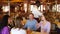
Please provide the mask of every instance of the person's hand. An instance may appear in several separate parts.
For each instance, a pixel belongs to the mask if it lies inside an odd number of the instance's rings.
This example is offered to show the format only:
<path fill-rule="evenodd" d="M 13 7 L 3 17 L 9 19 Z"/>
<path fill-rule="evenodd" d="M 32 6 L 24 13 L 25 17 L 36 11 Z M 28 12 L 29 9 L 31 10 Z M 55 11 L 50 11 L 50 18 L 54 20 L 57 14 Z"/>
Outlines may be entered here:
<path fill-rule="evenodd" d="M 37 30 L 40 26 L 39 23 L 36 24 Z"/>
<path fill-rule="evenodd" d="M 27 30 L 27 34 L 31 34 L 32 32 L 30 28 L 28 26 Z"/>

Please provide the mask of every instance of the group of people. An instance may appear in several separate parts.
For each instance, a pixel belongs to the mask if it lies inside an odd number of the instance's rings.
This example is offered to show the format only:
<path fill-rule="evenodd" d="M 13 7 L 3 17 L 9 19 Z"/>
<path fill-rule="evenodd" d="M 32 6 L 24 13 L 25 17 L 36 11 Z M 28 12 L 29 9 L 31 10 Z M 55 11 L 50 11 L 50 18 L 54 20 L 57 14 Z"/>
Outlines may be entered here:
<path fill-rule="evenodd" d="M 16 22 L 14 23 L 15 25 L 11 30 L 8 26 L 9 18 L 8 20 L 9 16 L 7 15 L 3 16 L 2 22 L 0 24 L 0 34 L 27 34 L 27 30 L 26 32 L 27 29 L 34 31 L 35 31 L 39 28 L 41 28 L 41 34 L 49 34 L 50 32 L 51 25 L 49 21 L 47 21 L 45 17 L 43 16 L 45 15 L 39 16 L 41 17 L 41 21 L 38 23 L 36 19 L 34 19 L 34 15 L 31 13 L 29 14 L 29 18 L 24 26 L 23 24 L 22 26 L 22 19 L 18 17 L 16 18 Z"/>

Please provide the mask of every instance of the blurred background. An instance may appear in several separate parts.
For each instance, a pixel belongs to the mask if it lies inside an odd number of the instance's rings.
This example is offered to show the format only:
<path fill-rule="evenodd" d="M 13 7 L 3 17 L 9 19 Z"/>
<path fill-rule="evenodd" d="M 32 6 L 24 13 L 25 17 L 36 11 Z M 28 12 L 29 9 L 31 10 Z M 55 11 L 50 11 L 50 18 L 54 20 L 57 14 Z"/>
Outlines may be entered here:
<path fill-rule="evenodd" d="M 39 19 L 37 19 L 38 23 L 40 20 L 40 18 L 39 16 L 43 13 L 44 13 L 48 21 L 50 21 L 52 25 L 50 26 L 52 26 L 51 29 L 51 34 L 54 33 L 56 34 L 58 28 L 59 30 L 60 28 L 60 0 L 0 0 L 0 21 L 2 19 L 3 15 L 8 14 L 12 20 L 16 20 L 14 19 L 18 16 L 23 18 L 23 24 L 27 23 L 26 22 L 26 18 L 27 20 L 28 18 L 29 13 L 33 13 L 35 18 L 38 18 L 39 18 Z"/>

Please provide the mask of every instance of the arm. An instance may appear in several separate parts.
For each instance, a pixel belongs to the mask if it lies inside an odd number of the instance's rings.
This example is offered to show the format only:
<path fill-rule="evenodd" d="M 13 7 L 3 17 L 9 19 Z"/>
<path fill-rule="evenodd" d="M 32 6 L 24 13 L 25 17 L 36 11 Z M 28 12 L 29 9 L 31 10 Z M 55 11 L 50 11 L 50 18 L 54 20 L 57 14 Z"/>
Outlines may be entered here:
<path fill-rule="evenodd" d="M 41 22 L 36 24 L 37 28 L 37 30 L 40 26 L 41 28 Z"/>
<path fill-rule="evenodd" d="M 51 33 L 50 32 L 51 26 L 50 22 L 47 26 L 47 34 Z"/>
<path fill-rule="evenodd" d="M 36 21 L 35 20 L 35 25 L 33 26 L 34 30 L 37 30 L 37 26 L 38 22 Z"/>
<path fill-rule="evenodd" d="M 23 28 L 27 28 L 27 26 L 28 22 L 27 21 Z"/>

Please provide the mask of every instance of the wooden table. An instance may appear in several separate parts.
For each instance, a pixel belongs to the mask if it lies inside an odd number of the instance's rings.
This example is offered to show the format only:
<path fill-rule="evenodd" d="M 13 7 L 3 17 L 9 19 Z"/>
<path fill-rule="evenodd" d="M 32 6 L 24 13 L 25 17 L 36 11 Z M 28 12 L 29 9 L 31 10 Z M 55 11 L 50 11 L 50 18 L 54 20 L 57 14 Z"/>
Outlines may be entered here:
<path fill-rule="evenodd" d="M 40 32 L 36 32 L 34 31 L 30 34 L 40 34 Z"/>

